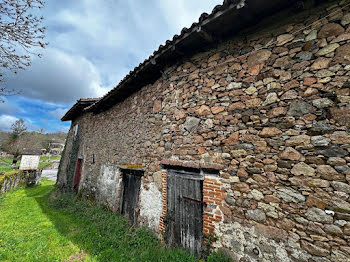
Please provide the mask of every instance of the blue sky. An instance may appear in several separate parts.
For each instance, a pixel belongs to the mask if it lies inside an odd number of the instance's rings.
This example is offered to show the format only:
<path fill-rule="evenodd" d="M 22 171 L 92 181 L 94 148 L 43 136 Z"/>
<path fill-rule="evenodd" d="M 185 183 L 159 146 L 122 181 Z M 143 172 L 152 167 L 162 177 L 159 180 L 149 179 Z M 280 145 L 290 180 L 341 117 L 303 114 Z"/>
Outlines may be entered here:
<path fill-rule="evenodd" d="M 46 35 L 46 41 L 50 43 L 47 48 L 41 51 L 44 57 L 32 59 L 32 66 L 16 75 L 10 74 L 6 75 L 5 86 L 20 91 L 20 95 L 5 98 L 5 103 L 0 104 L 0 131 L 8 131 L 11 125 L 16 119 L 24 118 L 29 130 L 39 131 L 42 127 L 46 132 L 67 131 L 70 123 L 63 123 L 59 120 L 67 110 L 81 97 L 101 97 L 112 88 L 131 70 L 146 58 L 164 42 L 180 32 L 183 27 L 188 27 L 197 20 L 202 12 L 210 12 L 217 4 L 221 4 L 223 0 L 150 0 L 146 1 L 136 0 L 123 1 L 119 0 L 47 0 L 43 14 L 47 28 Z"/>

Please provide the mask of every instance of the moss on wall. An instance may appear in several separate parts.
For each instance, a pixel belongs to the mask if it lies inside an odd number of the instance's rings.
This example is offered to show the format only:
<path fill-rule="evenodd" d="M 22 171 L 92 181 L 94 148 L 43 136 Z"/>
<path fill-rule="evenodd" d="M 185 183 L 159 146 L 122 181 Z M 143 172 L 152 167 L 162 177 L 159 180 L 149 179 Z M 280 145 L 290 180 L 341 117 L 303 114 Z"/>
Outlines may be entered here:
<path fill-rule="evenodd" d="M 57 182 L 61 180 L 61 176 L 63 176 L 64 168 L 63 166 L 65 163 L 64 159 L 66 155 L 67 145 L 68 147 L 68 139 L 67 139 L 63 150 L 62 153 L 61 161 L 60 162 L 58 168 L 57 178 Z"/>
<path fill-rule="evenodd" d="M 13 170 L 15 171 L 12 171 L 4 173 L 0 173 L 0 194 L 3 193 L 7 192 L 10 190 L 14 189 L 19 186 L 26 184 L 27 179 L 28 175 L 26 172 L 18 170 Z"/>
<path fill-rule="evenodd" d="M 75 166 L 78 159 L 78 157 L 81 141 L 80 135 L 80 131 L 79 129 L 78 133 L 72 142 L 72 148 L 70 153 L 69 154 L 69 162 L 67 170 L 67 188 L 66 186 L 67 191 L 71 191 L 72 189 L 73 177 L 74 179 Z"/>

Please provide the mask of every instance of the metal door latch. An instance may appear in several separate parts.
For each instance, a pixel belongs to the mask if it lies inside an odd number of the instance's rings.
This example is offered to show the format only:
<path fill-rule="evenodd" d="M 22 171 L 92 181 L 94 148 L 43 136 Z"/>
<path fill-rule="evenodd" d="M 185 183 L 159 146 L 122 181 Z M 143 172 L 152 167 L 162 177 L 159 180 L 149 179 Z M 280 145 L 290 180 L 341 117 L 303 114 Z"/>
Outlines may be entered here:
<path fill-rule="evenodd" d="M 183 199 L 195 202 L 199 203 L 203 203 L 203 201 L 188 197 L 184 196 L 182 196 Z"/>

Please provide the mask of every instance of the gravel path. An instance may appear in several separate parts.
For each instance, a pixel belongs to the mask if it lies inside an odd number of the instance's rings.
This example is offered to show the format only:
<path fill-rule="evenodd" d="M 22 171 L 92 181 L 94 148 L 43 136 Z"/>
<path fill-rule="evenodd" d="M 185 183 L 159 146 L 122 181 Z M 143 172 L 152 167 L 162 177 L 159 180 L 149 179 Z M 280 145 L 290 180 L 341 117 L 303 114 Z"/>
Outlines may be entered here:
<path fill-rule="evenodd" d="M 58 169 L 51 169 L 47 170 L 43 170 L 42 173 L 42 178 L 44 177 L 52 181 L 56 181 L 57 179 L 57 175 Z"/>

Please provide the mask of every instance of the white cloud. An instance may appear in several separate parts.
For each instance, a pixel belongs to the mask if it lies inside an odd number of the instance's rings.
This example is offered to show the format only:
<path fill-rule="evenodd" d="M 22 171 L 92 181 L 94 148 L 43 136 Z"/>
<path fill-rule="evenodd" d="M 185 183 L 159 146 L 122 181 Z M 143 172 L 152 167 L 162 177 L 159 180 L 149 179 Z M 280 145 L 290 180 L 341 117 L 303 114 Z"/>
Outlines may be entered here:
<path fill-rule="evenodd" d="M 20 119 L 20 118 L 14 116 L 3 114 L 1 115 L 0 116 L 0 131 L 11 131 L 11 127 L 16 121 Z M 34 124 L 32 120 L 28 118 L 23 118 L 24 122 L 25 127 L 26 125 L 27 131 L 36 131 L 40 130 L 40 127 L 35 124 Z"/>
<path fill-rule="evenodd" d="M 0 131 L 11 131 L 11 126 L 19 119 L 13 116 L 5 115 L 0 115 Z"/>
<path fill-rule="evenodd" d="M 50 112 L 50 115 L 54 118 L 58 120 L 60 120 L 65 114 L 69 109 L 70 108 L 59 108 L 55 110 Z"/>
<path fill-rule="evenodd" d="M 71 103 L 82 97 L 98 97 L 103 95 L 107 91 L 99 85 L 101 82 L 99 72 L 92 63 L 82 56 L 76 55 L 70 55 L 56 49 L 51 49 L 46 50 L 43 59 L 34 59 L 32 66 L 25 71 L 21 71 L 17 75 L 7 79 L 5 83 L 7 87 L 22 91 L 22 95 L 28 97 L 45 101 Z"/>
<path fill-rule="evenodd" d="M 151 0 L 146 2 L 133 0 L 127 1 L 103 0 L 85 0 L 69 1 L 63 0 L 59 2 L 47 1 L 44 15 L 48 29 L 47 30 L 48 49 L 44 50 L 42 59 L 35 58 L 31 67 L 9 78 L 6 85 L 10 88 L 23 89 L 23 95 L 27 97 L 60 103 L 73 103 L 81 97 L 97 97 L 102 96 L 117 84 L 131 70 L 145 59 L 175 34 L 179 34 L 183 27 L 189 27 L 193 22 L 198 21 L 199 15 L 203 12 L 210 12 L 215 5 L 221 3 L 223 0 L 203 0 L 199 5 L 197 0 Z"/>
<path fill-rule="evenodd" d="M 0 116 L 3 121 L 11 116 L 15 118 L 23 117 L 29 119 L 28 124 L 35 128 L 39 125 L 53 131 L 53 122 L 59 123 L 58 120 L 65 111 L 64 106 L 70 106 L 78 99 L 82 97 L 99 97 L 115 86 L 131 70 L 150 55 L 175 34 L 179 34 L 183 27 L 190 27 L 193 22 L 197 22 L 201 12 L 210 12 L 215 5 L 221 4 L 223 0 L 154 0 L 142 1 L 130 0 L 126 1 L 116 0 L 61 0 L 59 1 L 46 1 L 46 6 L 43 14 L 47 28 L 45 41 L 49 42 L 48 48 L 44 50 L 42 59 L 34 58 L 32 66 L 14 76 L 8 76 L 6 87 L 22 90 L 22 95 L 26 101 L 13 101 L 17 103 L 0 104 Z M 0 130 L 7 127 L 5 122 L 0 122 Z M 47 123 L 38 121 L 39 118 L 47 119 Z M 63 127 L 58 125 L 57 129 Z"/>
<path fill-rule="evenodd" d="M 180 31 L 184 27 L 189 28 L 194 22 L 198 22 L 200 15 L 205 12 L 210 14 L 212 10 L 217 4 L 222 4 L 223 0 L 204 0 L 200 1 L 200 5 L 197 0 L 180 0 L 174 1 L 170 0 L 166 1 L 162 0 L 157 0 L 157 3 L 161 8 L 163 14 L 166 18 L 167 23 L 170 25 L 173 30 Z"/>
<path fill-rule="evenodd" d="M 50 42 L 66 52 L 78 53 L 93 63 L 98 70 L 102 80 L 102 85 L 109 88 L 114 86 L 131 70 L 150 55 L 162 44 L 167 40 L 180 33 L 183 27 L 190 27 L 193 22 L 197 22 L 201 12 L 210 12 L 215 5 L 221 4 L 223 0 L 203 0 L 199 5 L 197 0 L 160 0 L 138 1 L 134 0 L 126 1 L 104 0 L 79 0 L 68 4 L 64 7 L 55 8 L 48 17 L 48 28 L 62 26 L 62 30 L 58 29 L 55 33 L 51 33 L 51 38 Z"/>

